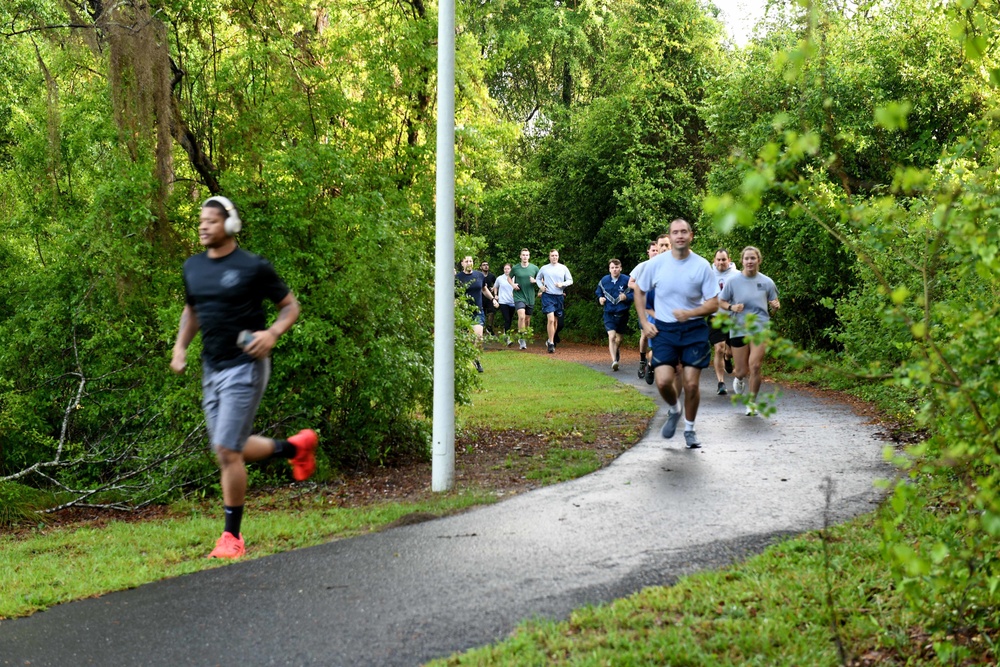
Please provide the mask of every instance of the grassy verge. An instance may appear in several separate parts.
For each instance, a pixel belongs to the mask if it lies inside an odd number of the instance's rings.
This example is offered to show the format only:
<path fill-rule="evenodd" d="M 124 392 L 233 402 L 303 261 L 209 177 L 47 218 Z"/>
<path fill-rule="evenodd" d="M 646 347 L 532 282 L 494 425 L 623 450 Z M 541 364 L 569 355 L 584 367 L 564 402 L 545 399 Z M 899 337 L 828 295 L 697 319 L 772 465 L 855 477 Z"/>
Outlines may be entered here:
<path fill-rule="evenodd" d="M 605 422 L 608 415 L 630 416 L 655 414 L 655 403 L 631 387 L 581 365 L 549 357 L 505 351 L 484 355 L 483 388 L 475 395 L 473 406 L 464 406 L 457 411 L 457 427 L 461 429 L 487 428 L 536 431 L 543 428 L 554 435 L 587 432 L 592 438 L 596 428 Z"/>
<path fill-rule="evenodd" d="M 497 431 L 519 434 L 520 446 L 506 449 L 494 466 L 510 476 L 527 480 L 534 486 L 552 484 L 582 476 L 600 468 L 641 437 L 656 409 L 654 402 L 631 387 L 576 363 L 510 351 L 502 351 L 484 356 L 483 388 L 474 398 L 473 405 L 460 408 L 456 419 L 461 442 L 471 449 L 494 438 Z"/>
<path fill-rule="evenodd" d="M 62 602 L 129 588 L 154 581 L 225 564 L 203 558 L 218 536 L 221 521 L 217 499 L 205 502 L 184 501 L 171 507 L 170 518 L 138 522 L 113 521 L 101 526 L 49 527 L 42 525 L 33 531 L 0 537 L 0 618 L 22 616 Z M 551 445 L 543 457 L 511 458 L 511 464 L 541 485 L 585 474 L 601 464 L 596 455 L 557 446 L 563 439 L 636 438 L 635 426 L 656 411 L 651 401 L 603 375 L 574 364 L 528 355 L 488 354 L 489 366 L 473 405 L 458 409 L 457 420 L 462 429 L 489 428 L 542 434 Z M 321 487 L 302 487 L 300 494 L 276 493 L 273 497 L 257 496 L 250 502 L 245 526 L 248 537 L 248 557 L 254 558 L 374 531 L 415 512 L 441 515 L 497 500 L 489 489 L 462 489 L 414 503 L 383 503 L 355 509 L 331 507 Z"/>
<path fill-rule="evenodd" d="M 881 381 L 860 379 L 852 375 L 852 369 L 838 369 L 836 359 L 830 356 L 825 357 L 820 355 L 818 363 L 805 368 L 796 368 L 781 359 L 768 359 L 764 370 L 768 377 L 778 383 L 798 383 L 836 391 L 840 391 L 873 405 L 877 410 L 901 425 L 911 427 L 915 416 L 916 397 L 912 393 L 908 393 L 898 386 L 893 386 Z"/>
<path fill-rule="evenodd" d="M 210 507 L 192 504 L 187 516 L 144 522 L 113 521 L 103 526 L 47 530 L 25 537 L 0 536 L 0 587 L 5 592 L 0 599 L 0 619 L 22 616 L 58 603 L 130 588 L 161 579 L 220 566 L 227 562 L 205 559 L 206 551 L 218 537 L 220 522 L 217 502 Z M 248 557 L 254 558 L 369 532 L 417 511 L 441 515 L 493 500 L 488 494 L 459 492 L 417 504 L 391 503 L 359 509 L 349 509 L 315 506 L 307 501 L 294 510 L 275 510 L 253 513 L 246 522 L 252 529 L 252 540 L 248 539 Z"/>

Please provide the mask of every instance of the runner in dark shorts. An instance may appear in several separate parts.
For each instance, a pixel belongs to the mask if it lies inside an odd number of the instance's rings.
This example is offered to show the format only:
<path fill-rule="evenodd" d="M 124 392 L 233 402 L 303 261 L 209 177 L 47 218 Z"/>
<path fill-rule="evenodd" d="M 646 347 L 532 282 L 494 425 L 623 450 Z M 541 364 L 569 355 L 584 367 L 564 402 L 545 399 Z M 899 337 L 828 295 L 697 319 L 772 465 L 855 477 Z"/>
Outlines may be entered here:
<path fill-rule="evenodd" d="M 495 291 L 499 306 L 503 319 L 503 331 L 505 343 L 509 347 L 513 342 L 509 334 L 516 311 L 514 306 L 513 289 L 510 283 L 509 276 L 512 266 L 508 263 L 503 266 L 504 274 L 499 276 L 495 284 Z"/>
<path fill-rule="evenodd" d="M 539 268 L 530 262 L 530 252 L 525 248 L 520 251 L 520 263 L 512 267 L 509 280 L 513 288 L 514 304 L 518 319 L 519 349 L 527 349 L 527 338 L 531 329 L 530 320 L 534 310 L 536 290 L 536 278 Z"/>
<path fill-rule="evenodd" d="M 671 439 L 681 418 L 678 396 L 673 383 L 676 372 L 675 365 L 680 363 L 683 377 L 685 442 L 688 449 L 700 448 L 701 444 L 694 429 L 700 398 L 699 383 L 701 370 L 709 365 L 710 353 L 708 325 L 704 318 L 715 313 L 718 307 L 718 288 L 708 261 L 689 250 L 694 231 L 686 220 L 678 219 L 671 222 L 669 230 L 670 252 L 657 254 L 637 281 L 635 298 L 636 310 L 652 348 L 652 363 L 657 389 L 668 406 L 668 416 L 660 434 Z M 656 318 L 652 324 L 646 320 L 645 293 L 655 288 L 656 294 L 655 308 Z"/>
<path fill-rule="evenodd" d="M 713 365 L 717 380 L 717 395 L 727 395 L 725 379 L 725 373 L 733 372 L 732 351 L 728 343 L 729 318 L 727 313 L 717 312 L 711 321 L 710 342 L 714 351 Z M 720 292 L 728 279 L 741 275 L 739 271 L 730 260 L 728 250 L 724 248 L 720 248 L 716 251 L 712 267 Z"/>
<path fill-rule="evenodd" d="M 484 275 L 479 271 L 473 270 L 473 257 L 465 256 L 461 262 L 462 270 L 456 273 L 456 282 L 474 309 L 473 318 L 473 331 L 477 339 L 477 345 L 482 348 L 484 326 L 485 324 L 484 301 L 488 300 L 498 305 L 496 300 L 485 284 Z M 474 362 L 475 369 L 480 373 L 485 372 L 478 357 Z"/>
<path fill-rule="evenodd" d="M 620 348 L 623 334 L 627 333 L 630 307 L 632 300 L 632 290 L 628 287 L 630 276 L 622 273 L 622 266 L 619 259 L 615 258 L 609 261 L 609 274 L 602 278 L 595 291 L 599 303 L 603 308 L 603 321 L 608 337 L 609 352 L 612 360 L 612 371 L 618 371 L 620 364 Z"/>

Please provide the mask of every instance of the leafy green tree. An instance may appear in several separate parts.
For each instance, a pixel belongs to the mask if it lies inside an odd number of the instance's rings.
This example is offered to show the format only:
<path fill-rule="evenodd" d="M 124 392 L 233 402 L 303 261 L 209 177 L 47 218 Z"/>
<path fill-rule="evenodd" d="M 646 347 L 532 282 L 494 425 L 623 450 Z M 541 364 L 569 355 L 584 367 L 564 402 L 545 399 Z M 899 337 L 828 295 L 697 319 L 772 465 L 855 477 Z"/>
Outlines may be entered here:
<path fill-rule="evenodd" d="M 22 0 L 0 7 L 0 65 L 5 95 L 0 103 L 0 259 L 9 288 L 0 300 L 0 334 L 8 336 L 0 363 L 0 475 L 75 492 L 77 502 L 146 502 L 203 480 L 214 466 L 203 444 L 197 377 L 175 379 L 164 369 L 182 305 L 180 264 L 199 249 L 194 235 L 200 201 L 220 191 L 236 201 L 247 224 L 240 244 L 271 259 L 303 304 L 303 319 L 279 346 L 273 386 L 261 408 L 259 426 L 278 435 L 309 423 L 322 431 L 325 458 L 343 465 L 428 453 L 424 415 L 430 411 L 432 352 L 433 71 L 436 25 L 421 1 L 372 6 L 273 0 L 237 10 L 221 0 L 117 4 L 106 12 L 93 1 Z M 491 145 L 505 130 L 489 128 L 489 106 L 480 70 L 469 67 L 458 100 L 468 139 Z M 461 174 L 473 205 L 481 189 L 474 160 Z M 467 400 L 475 373 L 461 367 L 458 400 Z M 471 54 L 467 37 L 460 43 L 465 59 Z"/>
<path fill-rule="evenodd" d="M 698 112 L 707 82 L 720 63 L 717 53 L 721 38 L 720 26 L 694 2 L 671 0 L 652 3 L 625 1 L 606 3 L 601 14 L 576 14 L 600 25 L 581 25 L 579 34 L 589 36 L 586 86 L 568 103 L 551 95 L 537 102 L 538 108 L 515 155 L 523 177 L 485 192 L 482 213 L 473 229 L 491 241 L 491 255 L 514 261 L 521 246 L 544 258 L 549 248 L 560 248 L 580 288 L 570 293 L 567 317 L 569 328 L 599 338 L 602 334 L 598 309 L 591 298 L 592 287 L 607 271 L 608 259 L 618 256 L 628 265 L 645 258 L 645 247 L 675 216 L 693 218 L 698 210 L 698 191 L 708 170 L 708 158 L 704 151 L 705 125 Z M 491 88 L 503 104 L 522 105 L 521 97 L 504 89 Z M 538 54 L 521 49 L 517 57 L 537 62 Z M 570 12 L 572 4 L 558 9 Z"/>
<path fill-rule="evenodd" d="M 897 461 L 908 473 L 894 486 L 891 503 L 897 517 L 885 525 L 886 554 L 897 575 L 899 585 L 935 633 L 933 644 L 938 660 L 961 662 L 964 650 L 949 638 L 957 627 L 991 628 L 997 625 L 996 593 L 1000 586 L 1000 496 L 1000 443 L 997 438 L 998 408 L 996 350 L 1000 235 L 997 216 L 998 131 L 994 98 L 996 55 L 980 37 L 996 27 L 995 2 L 970 2 L 947 8 L 908 3 L 842 20 L 819 5 L 808 5 L 807 27 L 776 62 L 792 67 L 784 81 L 797 84 L 798 99 L 816 99 L 824 112 L 808 117 L 799 105 L 796 123 L 788 123 L 789 110 L 779 105 L 748 118 L 763 138 L 767 121 L 776 129 L 772 138 L 746 157 L 734 194 L 709 197 L 705 208 L 723 230 L 742 222 L 739 235 L 775 233 L 777 223 L 812 229 L 836 239 L 855 261 L 856 280 L 844 279 L 844 290 L 828 302 L 839 319 L 836 335 L 863 373 L 913 393 L 918 399 L 917 419 L 931 437 Z M 904 44 L 903 35 L 921 45 L 897 62 L 892 48 L 868 53 L 869 44 Z M 833 83 L 848 81 L 855 67 L 868 74 L 854 78 L 855 95 L 841 94 L 836 103 L 826 92 Z M 836 72 L 823 64 L 849 45 L 856 58 Z M 837 106 L 845 97 L 859 107 L 869 99 L 868 121 L 859 108 L 850 124 L 839 121 L 852 105 Z M 929 503 L 915 490 L 915 479 L 931 490 Z M 937 95 L 923 97 L 929 85 Z"/>
<path fill-rule="evenodd" d="M 711 83 L 706 113 L 716 153 L 722 157 L 710 176 L 710 194 L 721 196 L 740 189 L 739 163 L 756 158 L 772 160 L 774 141 L 791 144 L 814 140 L 809 161 L 794 165 L 798 176 L 825 190 L 833 206 L 846 206 L 889 191 L 898 164 L 927 167 L 936 161 L 944 147 L 967 132 L 982 110 L 982 93 L 966 76 L 954 76 L 961 68 L 961 51 L 950 38 L 948 22 L 932 8 L 909 2 L 848 15 L 832 9 L 791 18 L 785 25 L 773 26 L 766 38 L 739 53 L 731 68 Z M 870 278 L 836 239 L 799 214 L 795 201 L 774 192 L 764 195 L 765 206 L 756 212 L 755 224 L 716 241 L 737 251 L 745 245 L 760 246 L 766 259 L 765 271 L 779 280 L 784 308 L 777 324 L 786 335 L 810 345 L 837 346 L 847 344 L 832 302 L 857 292 L 853 286 Z M 906 125 L 893 132 L 872 122 L 876 109 L 897 110 L 906 109 Z M 748 212 L 736 208 L 725 226 L 750 220 Z M 872 330 L 857 333 L 866 341 L 879 334 Z M 862 304 L 858 324 L 871 309 Z"/>

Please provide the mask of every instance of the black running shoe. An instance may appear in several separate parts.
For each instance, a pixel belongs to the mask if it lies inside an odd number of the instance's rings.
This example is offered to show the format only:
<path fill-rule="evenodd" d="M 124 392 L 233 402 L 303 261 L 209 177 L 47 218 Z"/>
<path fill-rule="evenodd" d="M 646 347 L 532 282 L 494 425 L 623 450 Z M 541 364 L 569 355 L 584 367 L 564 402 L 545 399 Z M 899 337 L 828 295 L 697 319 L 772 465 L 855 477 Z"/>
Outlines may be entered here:
<path fill-rule="evenodd" d="M 654 382 L 654 370 L 651 366 L 647 366 L 645 378 L 647 384 L 651 386 Z"/>
<path fill-rule="evenodd" d="M 646 359 L 642 358 L 640 361 L 638 372 L 638 378 L 642 380 L 645 376 L 647 364 Z"/>
<path fill-rule="evenodd" d="M 732 374 L 733 370 L 733 362 L 731 357 L 725 357 L 724 362 L 724 367 L 727 374 Z"/>
<path fill-rule="evenodd" d="M 478 360 L 474 360 L 474 365 L 476 369 L 479 373 L 483 373 L 485 371 L 484 370 L 479 360 L 477 359 Z"/>
<path fill-rule="evenodd" d="M 727 395 L 727 391 L 725 382 L 718 382 L 718 386 L 717 395 Z"/>
<path fill-rule="evenodd" d="M 555 346 L 553 342 L 549 341 L 548 340 L 546 344 L 547 346 L 547 350 L 549 354 L 553 354 L 555 350 Z"/>

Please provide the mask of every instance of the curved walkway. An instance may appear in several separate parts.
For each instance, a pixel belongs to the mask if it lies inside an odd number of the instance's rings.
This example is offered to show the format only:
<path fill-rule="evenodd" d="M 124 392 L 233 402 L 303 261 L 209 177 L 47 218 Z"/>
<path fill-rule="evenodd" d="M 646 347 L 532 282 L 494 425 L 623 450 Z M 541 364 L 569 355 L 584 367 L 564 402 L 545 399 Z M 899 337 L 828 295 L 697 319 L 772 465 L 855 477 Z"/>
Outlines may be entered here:
<path fill-rule="evenodd" d="M 188 575 L 97 598 L 65 604 L 27 618 L 0 622 L 0 665 L 27 665 L 412 665 L 503 638 L 522 620 L 535 616 L 563 618 L 580 605 L 610 601 L 651 585 L 670 584 L 684 574 L 728 564 L 763 549 L 780 537 L 822 527 L 824 519 L 823 479 L 831 477 L 836 485 L 830 520 L 840 520 L 869 511 L 880 498 L 872 481 L 890 475 L 873 428 L 846 406 L 794 391 L 783 392 L 776 416 L 751 418 L 715 392 L 714 374 L 705 370 L 697 429 L 705 448 L 686 451 L 680 431 L 671 441 L 661 440 L 662 409 L 643 440 L 603 470 L 574 481 L 526 493 L 500 503 L 453 516 Z M 633 363 L 614 376 L 651 394 L 655 389 L 637 381 Z"/>

